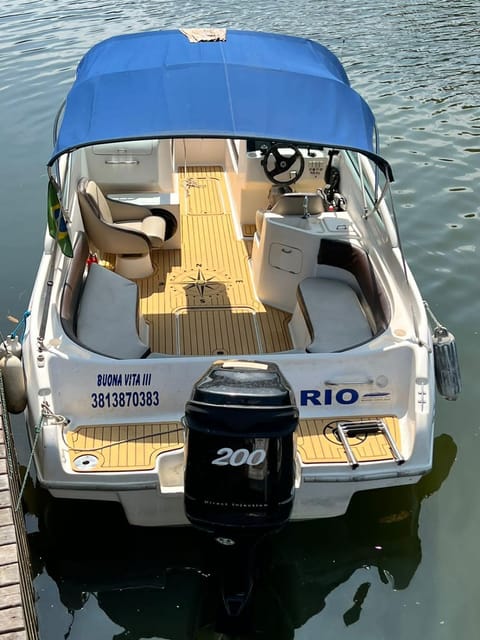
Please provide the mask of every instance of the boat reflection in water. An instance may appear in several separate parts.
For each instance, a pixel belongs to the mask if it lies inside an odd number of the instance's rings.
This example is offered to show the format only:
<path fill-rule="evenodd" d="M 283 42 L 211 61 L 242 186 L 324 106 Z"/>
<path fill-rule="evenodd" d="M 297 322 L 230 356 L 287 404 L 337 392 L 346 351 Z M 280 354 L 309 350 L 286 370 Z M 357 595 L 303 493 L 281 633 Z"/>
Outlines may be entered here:
<path fill-rule="evenodd" d="M 346 514 L 338 518 L 289 524 L 281 533 L 266 540 L 258 550 L 258 575 L 248 611 L 240 618 L 226 619 L 220 599 L 219 576 L 224 568 L 218 566 L 218 554 L 214 553 L 209 539 L 193 528 L 143 528 L 130 526 L 115 505 L 60 501 L 49 503 L 37 532 L 29 534 L 35 572 L 39 574 L 46 571 L 57 584 L 60 600 L 74 617 L 65 637 L 74 640 L 76 619 L 92 596 L 110 620 L 123 629 L 113 640 L 134 640 L 151 637 L 173 640 L 218 637 L 215 632 L 222 631 L 244 637 L 293 638 L 294 632 L 324 608 L 327 596 L 359 569 L 376 568 L 381 582 L 390 583 L 395 590 L 406 589 L 421 561 L 422 553 L 418 525 L 422 500 L 438 490 L 448 475 L 456 455 L 456 445 L 449 435 L 442 434 L 435 439 L 433 470 L 416 485 L 360 493 L 355 496 Z M 352 603 L 343 614 L 344 625 L 357 623 L 374 576 L 372 572 L 352 596 Z"/>

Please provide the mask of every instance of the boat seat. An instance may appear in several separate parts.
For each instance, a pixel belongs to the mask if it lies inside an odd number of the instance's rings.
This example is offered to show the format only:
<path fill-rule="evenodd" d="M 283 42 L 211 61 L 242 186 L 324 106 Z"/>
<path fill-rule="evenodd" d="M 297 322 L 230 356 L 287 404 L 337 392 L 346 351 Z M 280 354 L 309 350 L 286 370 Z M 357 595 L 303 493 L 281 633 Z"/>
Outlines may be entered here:
<path fill-rule="evenodd" d="M 113 203 L 117 215 L 115 221 L 108 200 L 94 181 L 87 178 L 81 178 L 78 184 L 77 191 L 84 226 L 90 241 L 100 252 L 114 254 L 116 258 L 116 271 L 128 278 L 137 279 L 150 276 L 153 272 L 151 257 L 151 250 L 160 248 L 165 240 L 166 228 L 166 220 L 159 216 L 152 215 L 149 209 L 135 205 L 117 202 Z"/>
<path fill-rule="evenodd" d="M 83 287 L 86 264 L 89 253 L 89 247 L 86 235 L 82 230 L 77 235 L 73 247 L 73 254 L 63 287 L 60 309 L 60 314 L 62 325 L 66 333 L 71 340 L 76 341 L 76 318 L 81 292 Z"/>
<path fill-rule="evenodd" d="M 391 314 L 390 308 L 383 288 L 378 280 L 367 252 L 351 243 L 330 238 L 322 238 L 320 244 L 318 255 L 317 271 L 315 275 L 322 277 L 330 277 L 326 274 L 323 276 L 325 269 L 332 270 L 342 269 L 343 274 L 349 273 L 354 279 L 355 284 L 351 285 L 358 291 L 363 306 L 375 335 L 379 334 L 387 328 Z M 338 279 L 346 279 L 344 275 Z"/>
<path fill-rule="evenodd" d="M 325 278 L 306 278 L 300 282 L 297 291 L 297 306 L 294 313 L 294 322 L 300 314 L 303 318 L 311 343 L 306 346 L 307 351 L 313 353 L 335 352 L 347 350 L 372 339 L 373 333 L 357 294 L 351 286 L 344 281 Z"/>
<path fill-rule="evenodd" d="M 135 283 L 112 271 L 93 262 L 90 267 L 79 302 L 76 323 L 76 335 L 79 342 L 88 349 L 106 356 L 121 359 L 133 359 L 145 357 L 149 352 L 148 346 L 140 339 L 137 328 L 138 306 L 138 289 Z"/>
<path fill-rule="evenodd" d="M 256 229 L 259 236 L 261 233 L 265 213 L 273 213 L 282 216 L 290 215 L 303 216 L 305 212 L 305 197 L 307 200 L 307 210 L 310 215 L 319 215 L 325 211 L 325 202 L 322 196 L 317 193 L 285 193 L 280 196 L 271 209 L 263 210 L 257 210 L 256 215 Z"/>

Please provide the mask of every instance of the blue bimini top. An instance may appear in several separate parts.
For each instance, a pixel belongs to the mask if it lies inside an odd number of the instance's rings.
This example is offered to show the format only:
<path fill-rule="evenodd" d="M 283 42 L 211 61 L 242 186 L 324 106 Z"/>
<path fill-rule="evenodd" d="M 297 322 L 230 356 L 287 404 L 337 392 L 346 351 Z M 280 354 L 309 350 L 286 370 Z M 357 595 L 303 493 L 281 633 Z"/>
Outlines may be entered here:
<path fill-rule="evenodd" d="M 49 166 L 63 153 L 90 144 L 124 140 L 188 137 L 252 138 L 357 150 L 373 158 L 385 173 L 392 174 L 388 163 L 379 156 L 375 144 L 375 120 L 369 106 L 351 86 L 344 70 L 337 57 L 320 44 L 304 38 L 259 32 L 227 30 L 225 40 L 192 42 L 179 29 L 122 35 L 108 39 L 94 46 L 81 60 L 74 83 L 67 97 L 61 125 Z"/>

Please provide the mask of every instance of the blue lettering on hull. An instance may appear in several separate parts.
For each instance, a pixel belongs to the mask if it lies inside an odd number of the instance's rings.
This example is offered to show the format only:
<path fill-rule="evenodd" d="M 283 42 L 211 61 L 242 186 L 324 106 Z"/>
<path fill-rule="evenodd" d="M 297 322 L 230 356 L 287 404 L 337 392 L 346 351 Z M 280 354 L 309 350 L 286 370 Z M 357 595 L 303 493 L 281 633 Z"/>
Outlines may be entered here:
<path fill-rule="evenodd" d="M 105 373 L 97 374 L 96 379 L 96 387 L 138 387 L 151 386 L 152 380 L 152 374 L 150 373 L 126 372 L 128 373 Z"/>
<path fill-rule="evenodd" d="M 316 389 L 310 390 L 300 390 L 300 406 L 306 406 L 313 405 L 315 406 L 330 405 L 334 404 L 347 405 L 355 404 L 359 399 L 359 393 L 355 389 L 347 388 L 343 388 L 335 391 L 331 389 L 320 390 Z"/>

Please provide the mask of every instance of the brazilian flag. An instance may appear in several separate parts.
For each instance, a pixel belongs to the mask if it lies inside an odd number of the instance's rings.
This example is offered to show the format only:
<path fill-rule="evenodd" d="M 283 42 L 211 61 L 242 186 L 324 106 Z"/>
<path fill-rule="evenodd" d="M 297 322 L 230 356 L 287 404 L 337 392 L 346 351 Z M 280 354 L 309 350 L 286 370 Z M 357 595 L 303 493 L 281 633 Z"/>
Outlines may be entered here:
<path fill-rule="evenodd" d="M 48 210 L 47 214 L 49 234 L 56 239 L 63 253 L 68 257 L 73 257 L 73 251 L 66 224 L 58 198 L 56 189 L 52 180 L 50 180 L 48 186 L 48 194 L 47 198 L 48 202 Z"/>

